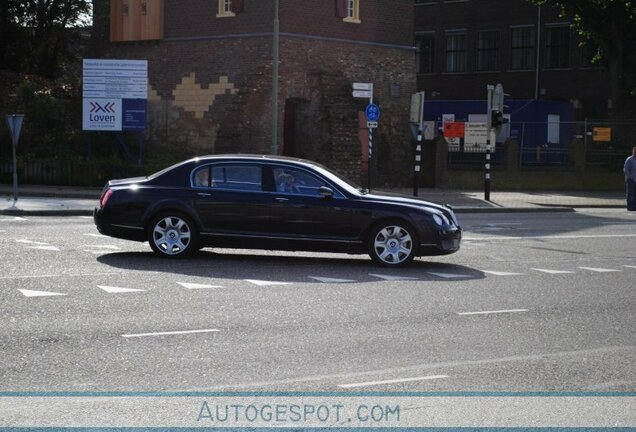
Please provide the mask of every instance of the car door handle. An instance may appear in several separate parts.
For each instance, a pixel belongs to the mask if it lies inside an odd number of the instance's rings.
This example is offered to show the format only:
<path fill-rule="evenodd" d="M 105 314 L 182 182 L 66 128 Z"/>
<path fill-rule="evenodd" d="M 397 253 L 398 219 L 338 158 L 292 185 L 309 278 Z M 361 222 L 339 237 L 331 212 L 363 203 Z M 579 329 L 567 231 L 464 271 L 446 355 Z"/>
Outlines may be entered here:
<path fill-rule="evenodd" d="M 198 193 L 197 194 L 197 195 L 203 197 L 208 197 L 212 195 L 210 193 L 206 193 L 200 192 Z"/>
<path fill-rule="evenodd" d="M 277 202 L 288 202 L 289 200 L 288 198 L 278 197 L 276 197 L 275 200 Z"/>

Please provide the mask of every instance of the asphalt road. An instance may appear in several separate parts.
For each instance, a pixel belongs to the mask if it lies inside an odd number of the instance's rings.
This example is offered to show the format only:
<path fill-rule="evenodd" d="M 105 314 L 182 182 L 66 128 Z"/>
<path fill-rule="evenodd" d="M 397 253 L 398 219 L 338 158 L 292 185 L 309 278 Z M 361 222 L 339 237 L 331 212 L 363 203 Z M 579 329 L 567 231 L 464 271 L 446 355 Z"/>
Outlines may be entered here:
<path fill-rule="evenodd" d="M 452 256 L 419 259 L 407 269 L 389 270 L 373 265 L 367 256 L 205 249 L 198 257 L 171 262 L 153 256 L 148 245 L 101 237 L 87 217 L 0 217 L 0 391 L 393 391 L 636 391 L 636 215 L 620 210 L 592 210 L 565 214 L 462 214 L 460 221 L 465 230 L 462 251 Z"/>

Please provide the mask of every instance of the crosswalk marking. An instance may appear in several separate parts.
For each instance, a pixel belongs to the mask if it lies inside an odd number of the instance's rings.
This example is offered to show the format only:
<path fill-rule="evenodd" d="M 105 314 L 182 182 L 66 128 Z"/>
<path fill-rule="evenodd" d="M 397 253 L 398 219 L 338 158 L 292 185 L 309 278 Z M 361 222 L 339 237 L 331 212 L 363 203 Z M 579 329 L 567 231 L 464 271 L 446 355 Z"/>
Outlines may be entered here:
<path fill-rule="evenodd" d="M 106 286 L 98 285 L 98 287 L 108 293 L 121 293 L 138 292 L 142 292 L 147 290 L 140 289 L 136 289 L 120 287 Z"/>
<path fill-rule="evenodd" d="M 223 288 L 222 286 L 216 285 L 203 284 L 193 283 L 182 282 L 178 282 L 176 283 L 188 289 L 206 289 Z"/>
<path fill-rule="evenodd" d="M 614 269 L 601 268 L 585 267 L 578 267 L 581 269 L 590 271 L 595 272 L 601 273 L 614 272 L 619 272 L 622 270 Z"/>
<path fill-rule="evenodd" d="M 244 281 L 251 283 L 258 286 L 268 286 L 283 285 L 287 285 L 291 284 L 290 282 L 270 281 L 261 280 L 245 279 Z"/>
<path fill-rule="evenodd" d="M 389 281 L 411 280 L 417 280 L 417 278 L 413 277 L 398 276 L 381 274 L 371 274 L 370 272 L 369 276 L 371 276 L 375 277 Z"/>
<path fill-rule="evenodd" d="M 326 277 L 312 276 L 307 276 L 311 279 L 312 279 L 325 283 L 346 283 L 357 282 L 354 280 L 346 279 L 342 279 Z"/>
<path fill-rule="evenodd" d="M 470 275 L 462 274 L 447 273 L 439 272 L 427 272 L 428 274 L 439 277 L 447 279 L 462 278 L 468 278 L 472 277 Z"/>
<path fill-rule="evenodd" d="M 576 273 L 572 271 L 558 270 L 546 269 L 536 268 L 532 268 L 532 270 L 533 270 L 549 274 L 574 274 Z"/>
<path fill-rule="evenodd" d="M 56 296 L 64 296 L 68 294 L 64 293 L 61 293 L 44 291 L 32 290 L 22 289 L 17 290 L 19 291 L 26 297 L 35 297 Z"/>
<path fill-rule="evenodd" d="M 524 273 L 505 272 L 497 271 L 493 271 L 483 270 L 483 273 L 492 274 L 492 275 L 501 276 L 524 275 Z"/>

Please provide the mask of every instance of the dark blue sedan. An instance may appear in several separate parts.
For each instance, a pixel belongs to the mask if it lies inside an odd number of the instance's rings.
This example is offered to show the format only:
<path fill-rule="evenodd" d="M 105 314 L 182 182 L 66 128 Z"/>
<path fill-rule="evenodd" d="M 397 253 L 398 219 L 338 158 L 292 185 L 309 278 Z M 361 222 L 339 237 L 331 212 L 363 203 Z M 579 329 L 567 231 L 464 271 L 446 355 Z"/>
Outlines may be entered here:
<path fill-rule="evenodd" d="M 165 258 L 179 258 L 188 256 L 204 247 L 224 247 L 274 250 L 339 252 L 352 254 L 367 253 L 378 264 L 394 268 L 409 263 L 415 256 L 451 254 L 460 249 L 461 229 L 451 208 L 411 197 L 372 193 L 358 187 L 327 168 L 311 161 L 281 157 L 249 155 L 216 155 L 195 158 L 175 165 L 147 177 L 108 181 L 93 217 L 100 233 L 113 237 L 148 242 L 155 253 Z"/>

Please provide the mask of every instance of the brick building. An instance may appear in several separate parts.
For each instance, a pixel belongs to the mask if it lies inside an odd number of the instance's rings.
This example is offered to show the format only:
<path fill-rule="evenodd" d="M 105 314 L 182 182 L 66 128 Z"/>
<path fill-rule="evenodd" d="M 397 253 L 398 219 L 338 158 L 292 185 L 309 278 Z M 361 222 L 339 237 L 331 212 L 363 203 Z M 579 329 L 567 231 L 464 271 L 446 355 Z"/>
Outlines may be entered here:
<path fill-rule="evenodd" d="M 365 170 L 366 138 L 359 114 L 368 101 L 351 97 L 352 82 L 372 82 L 375 86 L 374 101 L 383 108 L 372 161 L 380 182 L 399 183 L 409 179 L 411 156 L 410 134 L 408 125 L 410 96 L 415 90 L 413 35 L 413 0 L 325 0 L 317 1 L 279 0 L 280 45 L 278 153 L 317 160 L 355 179 Z M 108 42 L 101 45 L 100 56 L 112 58 L 147 59 L 149 67 L 149 116 L 148 135 L 151 142 L 163 142 L 198 154 L 234 152 L 270 153 L 272 149 L 272 67 L 274 0 L 110 0 L 110 14 L 101 21 L 96 13 L 95 24 L 108 29 Z"/>
<path fill-rule="evenodd" d="M 594 53 L 579 46 L 580 40 L 570 28 L 570 19 L 561 17 L 554 8 L 534 5 L 527 0 L 415 0 L 415 34 L 417 49 L 417 72 L 418 88 L 426 91 L 430 100 L 486 100 L 486 85 L 501 83 L 514 100 L 532 100 L 561 101 L 572 103 L 576 119 L 607 117 L 610 91 L 605 72 L 591 62 Z"/>

